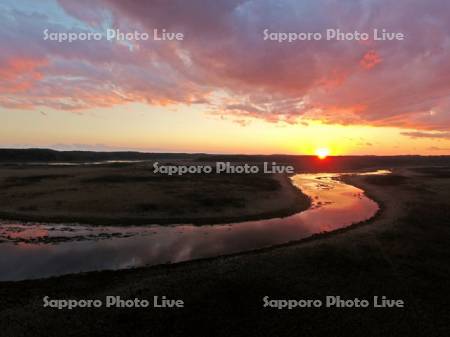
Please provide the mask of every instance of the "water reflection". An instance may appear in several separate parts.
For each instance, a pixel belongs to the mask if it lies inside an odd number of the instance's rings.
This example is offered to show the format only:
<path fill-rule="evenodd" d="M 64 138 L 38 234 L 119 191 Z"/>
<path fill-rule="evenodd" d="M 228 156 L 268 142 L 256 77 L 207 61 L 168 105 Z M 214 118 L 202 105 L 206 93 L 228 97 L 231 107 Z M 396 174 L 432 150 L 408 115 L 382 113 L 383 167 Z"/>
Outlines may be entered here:
<path fill-rule="evenodd" d="M 293 183 L 312 198 L 312 205 L 310 209 L 288 217 L 220 225 L 201 226 L 183 225 L 172 226 L 98 227 L 76 225 L 40 224 L 23 224 L 8 222 L 0 222 L 0 280 L 14 280 L 44 277 L 76 272 L 109 269 L 120 269 L 145 265 L 169 263 L 233 253 L 274 245 L 304 238 L 316 233 L 334 230 L 373 217 L 379 206 L 364 195 L 362 190 L 342 182 L 335 178 L 340 174 L 325 174 L 299 174 L 292 177 Z M 378 171 L 375 173 L 384 174 L 389 171 Z"/>

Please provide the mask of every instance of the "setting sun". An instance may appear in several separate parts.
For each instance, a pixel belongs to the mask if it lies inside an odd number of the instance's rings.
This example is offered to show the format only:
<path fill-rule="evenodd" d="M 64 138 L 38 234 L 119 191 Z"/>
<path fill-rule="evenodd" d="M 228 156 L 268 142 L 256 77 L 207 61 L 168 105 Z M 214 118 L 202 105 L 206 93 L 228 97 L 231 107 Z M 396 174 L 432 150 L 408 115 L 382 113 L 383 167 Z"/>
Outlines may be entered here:
<path fill-rule="evenodd" d="M 328 156 L 330 152 L 328 148 L 319 148 L 317 149 L 316 149 L 315 153 L 318 157 L 320 159 L 324 159 Z"/>

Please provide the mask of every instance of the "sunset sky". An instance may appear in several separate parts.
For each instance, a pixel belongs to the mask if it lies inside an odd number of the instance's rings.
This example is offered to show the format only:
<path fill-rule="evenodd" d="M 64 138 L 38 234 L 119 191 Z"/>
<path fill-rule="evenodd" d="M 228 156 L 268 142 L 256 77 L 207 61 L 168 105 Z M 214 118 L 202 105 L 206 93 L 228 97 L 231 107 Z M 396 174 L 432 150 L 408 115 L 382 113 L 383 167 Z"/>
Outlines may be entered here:
<path fill-rule="evenodd" d="M 384 155 L 407 154 L 437 155 L 450 153 L 450 1 L 326 0 L 191 1 L 49 0 L 1 0 L 0 6 L 0 147 L 46 147 L 65 150 L 132 150 L 177 152 L 314 154 L 317 148 L 329 148 L 332 155 L 370 154 Z M 264 40 L 264 29 L 274 32 L 324 32 L 330 28 L 348 32 L 371 32 L 375 29 L 404 33 L 403 41 L 340 41 L 332 40 L 281 42 Z M 106 40 L 63 42 L 44 40 L 44 29 L 53 32 L 104 32 L 108 29 L 145 32 L 152 36 L 154 29 L 183 34 L 183 41 L 110 41 Z"/>

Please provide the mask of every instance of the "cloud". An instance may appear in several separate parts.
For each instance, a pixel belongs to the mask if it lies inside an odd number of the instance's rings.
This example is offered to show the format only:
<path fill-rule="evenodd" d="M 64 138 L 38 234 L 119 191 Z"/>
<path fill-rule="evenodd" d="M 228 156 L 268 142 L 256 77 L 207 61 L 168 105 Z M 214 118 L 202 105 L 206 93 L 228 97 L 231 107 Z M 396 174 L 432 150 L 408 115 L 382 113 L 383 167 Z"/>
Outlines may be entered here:
<path fill-rule="evenodd" d="M 433 151 L 450 151 L 450 147 L 445 148 L 441 147 L 431 146 L 432 147 L 428 147 L 427 149 Z"/>
<path fill-rule="evenodd" d="M 188 79 L 180 79 L 176 63 L 181 62 L 181 58 L 164 61 L 169 46 L 162 45 L 152 49 L 136 48 L 130 51 L 130 46 L 106 41 L 78 41 L 70 43 L 59 43 L 42 39 L 45 28 L 52 32 L 89 32 L 89 27 L 68 28 L 54 23 L 44 15 L 34 13 L 28 14 L 17 11 L 0 13 L 0 40 L 2 44 L 2 53 L 0 57 L 0 105 L 10 108 L 28 108 L 47 107 L 63 110 L 79 110 L 98 107 L 108 107 L 129 102 L 145 102 L 150 104 L 193 103 L 205 101 L 206 92 Z"/>
<path fill-rule="evenodd" d="M 48 107 L 67 110 L 77 110 L 95 107 L 107 107 L 135 101 L 156 105 L 183 104 L 202 104 L 209 113 L 228 116 L 240 123 L 255 118 L 273 122 L 301 123 L 316 119 L 328 123 L 395 126 L 421 130 L 450 131 L 450 22 L 448 18 L 450 2 L 442 0 L 398 2 L 357 0 L 344 2 L 331 0 L 281 1 L 218 0 L 209 2 L 193 0 L 187 6 L 185 1 L 138 1 L 101 0 L 97 2 L 58 0 L 66 16 L 80 21 L 78 26 L 56 23 L 44 13 L 25 14 L 15 11 L 0 14 L 0 39 L 4 52 L 0 59 L 0 69 L 6 76 L 0 77 L 0 105 L 11 107 Z M 43 29 L 90 31 L 106 26 L 128 31 L 135 29 L 151 32 L 156 28 L 185 34 L 185 40 L 168 42 L 146 41 L 129 45 L 104 41 L 79 41 L 73 44 L 60 44 L 43 41 L 40 35 Z M 263 40 L 263 29 L 278 32 L 323 32 L 329 28 L 338 28 L 342 31 L 370 32 L 375 28 L 406 34 L 405 41 L 302 41 L 294 43 L 281 43 Z"/>
<path fill-rule="evenodd" d="M 450 132 L 427 132 L 417 131 L 414 131 L 410 132 L 403 132 L 400 134 L 413 138 L 424 138 L 443 139 L 450 139 Z"/>
<path fill-rule="evenodd" d="M 365 68 L 366 69 L 371 69 L 375 67 L 378 64 L 382 62 L 382 60 L 381 58 L 375 50 L 370 50 L 364 55 L 360 62 L 361 67 Z"/>
<path fill-rule="evenodd" d="M 229 103 L 225 102 L 227 111 L 238 116 L 247 115 L 272 121 L 290 119 L 303 115 L 332 123 L 351 124 L 391 125 L 400 126 L 406 124 L 419 128 L 450 128 L 450 123 L 437 123 L 432 116 L 422 116 L 430 110 L 449 103 L 450 83 L 448 76 L 450 70 L 448 32 L 450 25 L 446 14 L 450 8 L 447 1 L 430 1 L 425 5 L 420 0 L 412 1 L 406 6 L 386 1 L 373 2 L 361 1 L 343 2 L 327 1 L 284 1 L 280 3 L 269 1 L 218 1 L 203 8 L 193 0 L 195 11 L 178 11 L 174 19 L 172 7 L 180 8 L 183 4 L 178 1 L 171 2 L 172 6 L 165 6 L 156 2 L 130 1 L 126 6 L 120 1 L 108 0 L 116 12 L 139 22 L 148 29 L 165 25 L 169 28 L 183 31 L 188 39 L 182 46 L 189 54 L 193 65 L 198 67 L 199 80 L 226 91 L 236 107 L 246 107 L 242 109 L 228 109 Z M 338 27 L 344 31 L 370 31 L 374 28 L 403 32 L 408 38 L 404 41 L 370 41 L 366 43 L 334 41 L 316 41 L 292 44 L 281 44 L 261 39 L 262 32 L 265 27 L 275 31 L 322 31 L 329 27 Z M 277 102 L 291 101 L 280 108 Z M 303 107 L 298 106 L 298 101 L 308 102 Z M 416 23 L 412 24 L 411 17 L 415 18 Z M 436 71 L 443 75 L 435 76 Z M 208 18 L 205 22 L 199 18 Z"/>

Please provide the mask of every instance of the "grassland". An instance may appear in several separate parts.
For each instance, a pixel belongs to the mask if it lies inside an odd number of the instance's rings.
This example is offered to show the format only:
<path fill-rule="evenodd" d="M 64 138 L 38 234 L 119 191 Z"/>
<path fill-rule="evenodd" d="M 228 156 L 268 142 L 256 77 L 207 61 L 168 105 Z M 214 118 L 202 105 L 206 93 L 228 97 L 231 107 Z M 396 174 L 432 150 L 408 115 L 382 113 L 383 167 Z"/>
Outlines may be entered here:
<path fill-rule="evenodd" d="M 309 199 L 292 185 L 286 176 L 262 174 L 252 175 L 237 175 L 213 174 L 172 176 L 153 174 L 151 164 L 138 163 L 134 164 L 61 166 L 32 165 L 28 166 L 0 166 L 0 217 L 5 219 L 62 222 L 75 222 L 91 224 L 163 224 L 186 223 L 204 224 L 228 222 L 288 215 L 309 207 Z"/>

